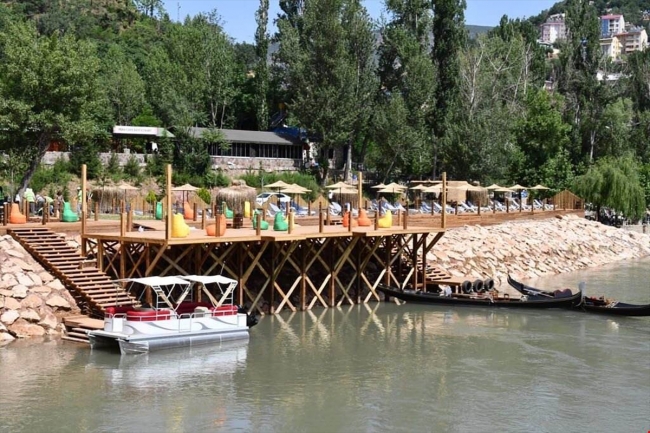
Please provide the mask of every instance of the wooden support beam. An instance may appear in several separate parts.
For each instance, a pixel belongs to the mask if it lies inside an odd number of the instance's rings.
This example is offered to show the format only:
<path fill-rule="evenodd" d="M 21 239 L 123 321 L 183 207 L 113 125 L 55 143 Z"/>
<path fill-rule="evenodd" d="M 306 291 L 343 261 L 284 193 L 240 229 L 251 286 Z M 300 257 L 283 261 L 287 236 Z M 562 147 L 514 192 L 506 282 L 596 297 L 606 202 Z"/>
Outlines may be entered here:
<path fill-rule="evenodd" d="M 172 226 L 172 191 L 171 193 L 172 185 L 172 171 L 171 164 L 167 164 L 165 168 L 166 180 L 166 191 L 165 199 L 167 211 L 165 218 L 164 216 L 166 230 L 165 231 L 165 239 L 167 242 L 171 238 Z"/>
<path fill-rule="evenodd" d="M 446 207 L 447 195 L 446 191 L 447 189 L 446 172 L 442 172 L 442 181 L 441 204 L 441 208 L 442 206 L 441 215 L 441 228 L 445 229 L 446 227 Z"/>

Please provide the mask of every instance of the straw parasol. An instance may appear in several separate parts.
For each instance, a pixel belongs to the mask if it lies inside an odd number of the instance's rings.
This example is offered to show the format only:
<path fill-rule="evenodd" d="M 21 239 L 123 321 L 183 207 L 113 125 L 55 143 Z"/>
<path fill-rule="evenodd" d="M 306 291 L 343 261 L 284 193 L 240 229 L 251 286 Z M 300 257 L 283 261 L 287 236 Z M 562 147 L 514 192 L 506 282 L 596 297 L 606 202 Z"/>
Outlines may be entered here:
<path fill-rule="evenodd" d="M 290 184 L 287 184 L 287 183 L 280 180 L 275 182 L 264 186 L 264 188 L 278 189 L 278 192 L 280 192 L 279 190 L 283 188 L 286 188 L 290 186 Z"/>
<path fill-rule="evenodd" d="M 282 189 L 281 188 L 281 192 L 288 194 L 304 194 L 312 191 L 299 185 L 294 183 Z"/>
<path fill-rule="evenodd" d="M 505 188 L 503 187 L 502 187 L 497 184 L 493 184 L 489 186 L 484 189 L 491 190 L 495 190 Z"/>
<path fill-rule="evenodd" d="M 404 192 L 407 188 L 408 187 L 392 182 L 387 185 L 383 186 L 385 187 L 378 191 L 380 192 L 397 193 L 399 193 Z"/>
<path fill-rule="evenodd" d="M 507 187 L 512 190 L 522 190 L 527 189 L 527 188 L 518 184 L 515 185 L 510 187 Z"/>
<path fill-rule="evenodd" d="M 177 187 L 174 187 L 170 190 L 173 192 L 182 192 L 182 194 L 183 202 L 187 201 L 186 198 L 186 193 L 190 192 L 194 192 L 198 190 L 199 188 L 192 185 L 188 183 L 185 184 Z"/>
<path fill-rule="evenodd" d="M 306 193 L 311 192 L 311 190 L 294 183 L 295 184 L 290 184 L 288 187 L 281 189 L 281 192 L 286 194 L 290 194 L 294 196 L 294 201 L 296 201 L 295 198 L 296 195 L 301 195 Z"/>
<path fill-rule="evenodd" d="M 242 208 L 241 204 L 246 201 L 254 204 L 256 199 L 257 193 L 256 189 L 247 185 L 242 180 L 241 183 L 237 185 L 233 185 L 229 187 L 219 189 L 216 193 L 215 198 L 217 203 L 219 204 L 225 201 L 230 209 L 240 212 Z"/>
<path fill-rule="evenodd" d="M 417 186 L 409 188 L 409 189 L 414 190 L 421 191 L 426 189 L 427 187 L 422 184 L 418 184 Z"/>
<path fill-rule="evenodd" d="M 528 189 L 533 190 L 548 190 L 551 189 L 547 187 L 540 184 L 539 184 L 532 187 Z"/>
<path fill-rule="evenodd" d="M 171 191 L 176 192 L 193 192 L 198 190 L 199 188 L 187 183 L 185 184 L 177 187 L 173 187 Z"/>
<path fill-rule="evenodd" d="M 386 186 L 383 182 L 379 184 L 371 187 L 373 189 L 382 189 L 386 187 Z"/>

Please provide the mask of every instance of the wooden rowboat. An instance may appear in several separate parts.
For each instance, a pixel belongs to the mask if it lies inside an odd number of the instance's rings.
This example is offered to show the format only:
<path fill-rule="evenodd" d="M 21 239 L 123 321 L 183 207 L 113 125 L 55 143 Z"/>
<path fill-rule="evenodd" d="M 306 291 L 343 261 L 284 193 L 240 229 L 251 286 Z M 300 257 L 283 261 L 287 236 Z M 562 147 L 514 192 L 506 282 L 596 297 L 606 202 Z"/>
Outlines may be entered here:
<path fill-rule="evenodd" d="M 564 294 L 560 297 L 537 299 L 532 299 L 524 297 L 520 298 L 510 298 L 508 295 L 500 294 L 494 291 L 490 292 L 465 294 L 453 294 L 446 296 L 440 293 L 395 288 L 380 283 L 377 288 L 388 297 L 394 297 L 401 300 L 415 303 L 448 305 L 471 306 L 499 307 L 536 309 L 559 308 L 571 308 L 579 303 L 581 299 L 581 293 L 571 294 Z"/>
<path fill-rule="evenodd" d="M 573 308 L 591 313 L 621 316 L 650 316 L 650 304 L 630 304 L 607 299 L 595 297 L 584 297 L 580 303 Z M 519 282 L 508 276 L 508 284 L 524 295 L 534 299 L 553 296 L 554 292 L 537 289 Z"/>

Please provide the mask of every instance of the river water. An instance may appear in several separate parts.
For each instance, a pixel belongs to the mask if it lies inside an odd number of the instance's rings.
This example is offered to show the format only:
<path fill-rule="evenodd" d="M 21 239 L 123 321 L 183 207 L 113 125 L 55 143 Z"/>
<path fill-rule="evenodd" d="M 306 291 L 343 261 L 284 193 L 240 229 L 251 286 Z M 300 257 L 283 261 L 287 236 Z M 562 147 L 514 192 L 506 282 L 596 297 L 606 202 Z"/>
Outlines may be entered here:
<path fill-rule="evenodd" d="M 39 343 L 23 341 L 0 348 L 0 432 L 14 432 L 408 432 L 650 432 L 650 318 L 612 318 L 562 310 L 524 311 L 385 304 L 371 304 L 266 317 L 252 331 L 249 343 L 121 357 L 56 339 Z M 631 302 L 650 303 L 650 260 L 644 260 L 541 279 L 533 283 L 541 287 L 576 286 L 581 279 L 588 282 L 587 294 L 602 294 Z"/>

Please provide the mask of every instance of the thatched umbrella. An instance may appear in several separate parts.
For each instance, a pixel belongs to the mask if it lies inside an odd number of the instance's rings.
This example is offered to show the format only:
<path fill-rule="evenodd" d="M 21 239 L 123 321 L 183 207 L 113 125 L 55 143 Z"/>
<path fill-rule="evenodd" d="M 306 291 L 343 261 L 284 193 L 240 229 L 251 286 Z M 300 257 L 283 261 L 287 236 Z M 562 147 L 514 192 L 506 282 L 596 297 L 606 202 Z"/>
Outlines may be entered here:
<path fill-rule="evenodd" d="M 199 188 L 187 183 L 178 187 L 174 187 L 170 190 L 173 192 L 182 192 L 182 194 L 183 202 L 187 201 L 186 198 L 186 193 L 191 192 L 195 192 L 199 190 Z"/>
<path fill-rule="evenodd" d="M 219 189 L 216 193 L 215 198 L 218 204 L 219 204 L 225 201 L 228 207 L 236 212 L 243 212 L 243 203 L 247 201 L 252 204 L 254 204 L 256 200 L 257 192 L 255 188 L 248 186 L 242 182 L 241 184 Z"/>

